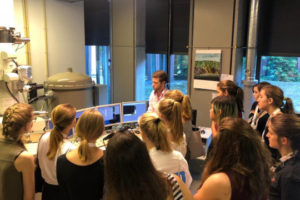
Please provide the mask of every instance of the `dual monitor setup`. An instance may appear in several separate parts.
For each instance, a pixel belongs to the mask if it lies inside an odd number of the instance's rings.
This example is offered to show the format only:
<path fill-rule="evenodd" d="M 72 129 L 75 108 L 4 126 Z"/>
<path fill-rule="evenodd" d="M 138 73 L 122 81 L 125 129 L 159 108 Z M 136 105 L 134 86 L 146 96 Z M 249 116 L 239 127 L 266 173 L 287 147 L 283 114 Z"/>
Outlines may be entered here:
<path fill-rule="evenodd" d="M 137 123 L 139 117 L 147 111 L 148 106 L 148 102 L 146 101 L 132 101 L 130 102 L 125 102 L 113 104 L 101 105 L 99 106 L 82 109 L 76 111 L 76 119 L 78 120 L 81 115 L 87 110 L 93 108 L 91 109 L 96 109 L 103 115 L 105 126 L 108 129 L 113 127 L 111 126 L 115 126 L 128 123 Z M 50 119 L 49 124 L 49 129 L 51 129 L 54 127 Z"/>

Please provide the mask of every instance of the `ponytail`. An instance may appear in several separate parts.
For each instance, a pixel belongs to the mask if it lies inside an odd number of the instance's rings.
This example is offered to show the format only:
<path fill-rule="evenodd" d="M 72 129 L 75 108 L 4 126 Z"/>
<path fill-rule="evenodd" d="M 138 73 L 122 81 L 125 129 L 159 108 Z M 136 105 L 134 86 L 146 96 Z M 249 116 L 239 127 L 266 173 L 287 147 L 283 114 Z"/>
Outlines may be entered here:
<path fill-rule="evenodd" d="M 139 120 L 139 124 L 140 128 L 147 137 L 154 145 L 157 150 L 160 150 L 164 152 L 168 152 L 172 151 L 169 143 L 168 136 L 168 132 L 166 127 L 164 123 L 157 115 L 153 113 L 147 112 L 141 116 Z"/>
<path fill-rule="evenodd" d="M 172 124 L 171 126 L 172 128 L 171 129 L 173 136 L 174 142 L 178 143 L 182 140 L 183 136 L 183 126 L 181 114 L 181 107 L 180 103 L 176 102 L 175 101 L 173 107 L 172 111 L 174 116 L 172 121 L 171 124 Z"/>
<path fill-rule="evenodd" d="M 49 151 L 48 149 L 47 156 L 49 160 L 50 160 L 54 159 L 58 150 L 59 150 L 64 139 L 63 134 L 64 129 L 65 129 L 72 124 L 75 118 L 76 112 L 76 111 L 75 107 L 69 104 L 60 104 L 54 108 L 51 114 L 51 118 L 53 125 L 54 123 L 54 127 L 51 131 L 50 134 Z"/>
<path fill-rule="evenodd" d="M 185 95 L 179 90 L 176 89 L 174 90 L 167 91 L 164 97 L 166 98 L 173 99 L 173 100 L 178 102 L 181 103 L 182 115 L 183 121 L 188 121 L 192 119 L 192 109 L 191 102 L 189 96 Z"/>
<path fill-rule="evenodd" d="M 49 160 L 53 160 L 55 158 L 57 151 L 60 147 L 62 142 L 63 142 L 63 136 L 60 130 L 57 126 L 54 126 L 50 133 L 50 138 L 49 151 L 47 152 L 47 156 Z"/>
<path fill-rule="evenodd" d="M 85 162 L 89 160 L 91 157 L 90 148 L 88 144 L 89 139 L 90 140 L 95 140 L 99 138 L 102 134 L 104 130 L 104 119 L 101 113 L 100 113 L 96 110 L 91 109 L 84 112 L 79 119 L 76 125 L 76 133 L 77 135 L 81 140 L 78 150 L 78 154 L 81 161 Z"/>
<path fill-rule="evenodd" d="M 190 99 L 187 95 L 184 95 L 182 102 L 182 116 L 185 122 L 186 121 L 191 120 L 192 118 L 192 109 Z"/>
<path fill-rule="evenodd" d="M 180 103 L 172 99 L 164 99 L 160 101 L 158 108 L 159 112 L 164 116 L 164 118 L 168 123 L 170 130 L 171 128 L 171 133 L 173 137 L 173 141 L 176 143 L 180 143 L 180 142 L 183 138 L 183 126 L 182 122 L 181 105 Z"/>
<path fill-rule="evenodd" d="M 289 98 L 284 98 L 285 102 L 286 101 L 282 108 L 282 112 L 288 114 L 295 114 L 295 113 L 292 100 Z"/>
<path fill-rule="evenodd" d="M 88 144 L 88 142 L 86 138 L 85 138 L 83 139 L 82 139 L 78 148 L 78 152 L 80 160 L 85 162 L 86 161 L 87 161 L 90 156 L 90 150 Z"/>

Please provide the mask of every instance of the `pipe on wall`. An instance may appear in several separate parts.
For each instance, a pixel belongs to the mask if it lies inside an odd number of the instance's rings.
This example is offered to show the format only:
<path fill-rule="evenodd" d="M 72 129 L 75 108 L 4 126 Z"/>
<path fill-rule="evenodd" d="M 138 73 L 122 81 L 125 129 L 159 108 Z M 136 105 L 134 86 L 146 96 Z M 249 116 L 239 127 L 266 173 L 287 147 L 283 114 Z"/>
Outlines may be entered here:
<path fill-rule="evenodd" d="M 30 34 L 29 30 L 28 13 L 28 0 L 24 0 L 22 1 L 23 15 L 24 31 L 26 39 L 27 38 L 29 38 Z M 26 47 L 26 56 L 27 64 L 30 65 L 31 65 L 31 49 L 30 44 L 27 44 Z"/>
<path fill-rule="evenodd" d="M 46 11 L 46 0 L 43 0 L 43 11 L 44 17 L 43 15 L 44 23 L 44 30 L 45 46 L 45 56 L 46 72 L 46 78 L 50 77 L 49 76 L 49 67 L 48 52 L 48 42 L 47 27 L 47 20 L 46 16 L 47 18 Z"/>
<path fill-rule="evenodd" d="M 259 19 L 260 0 L 251 0 L 250 3 L 249 21 L 248 30 L 247 56 L 246 66 L 245 73 L 245 80 L 243 80 L 244 90 L 245 95 L 244 96 L 244 113 L 247 114 L 243 117 L 247 117 L 251 110 L 252 102 L 253 104 L 252 88 L 257 82 L 256 77 L 257 55 L 257 31 L 258 27 Z M 250 96 L 251 98 L 248 97 Z"/>

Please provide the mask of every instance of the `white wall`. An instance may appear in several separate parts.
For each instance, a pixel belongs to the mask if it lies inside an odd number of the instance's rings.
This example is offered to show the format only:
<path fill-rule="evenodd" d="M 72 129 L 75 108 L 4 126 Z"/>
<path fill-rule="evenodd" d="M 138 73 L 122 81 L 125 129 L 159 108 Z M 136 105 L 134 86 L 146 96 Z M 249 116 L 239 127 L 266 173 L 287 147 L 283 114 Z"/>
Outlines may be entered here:
<path fill-rule="evenodd" d="M 47 77 L 67 70 L 67 68 L 72 67 L 75 72 L 85 73 L 85 53 L 84 46 L 85 42 L 84 33 L 84 13 L 83 2 L 71 3 L 54 0 L 45 0 L 45 10 L 44 7 L 43 0 L 28 0 L 27 10 L 28 16 L 28 21 L 27 19 L 30 40 L 28 52 L 25 47 L 19 51 L 18 62 L 22 64 L 31 64 L 33 71 L 33 81 L 39 83 L 43 83 Z M 25 24 L 24 8 L 26 8 L 22 0 L 14 0 L 15 6 L 15 20 L 17 31 L 22 32 L 22 36 L 24 36 Z M 29 56 L 29 60 L 25 59 Z"/>

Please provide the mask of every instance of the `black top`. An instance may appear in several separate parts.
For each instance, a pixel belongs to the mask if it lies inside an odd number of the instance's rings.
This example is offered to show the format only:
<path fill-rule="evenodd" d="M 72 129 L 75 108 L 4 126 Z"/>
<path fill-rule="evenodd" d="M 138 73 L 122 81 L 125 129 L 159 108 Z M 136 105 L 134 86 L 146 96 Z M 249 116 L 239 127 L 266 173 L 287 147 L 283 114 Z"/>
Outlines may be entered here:
<path fill-rule="evenodd" d="M 260 136 L 261 136 L 264 130 L 269 117 L 269 114 L 265 113 L 267 114 L 265 114 L 258 119 L 256 130 L 259 132 Z M 251 111 L 255 111 L 256 107 L 258 104 L 258 102 L 255 102 L 252 104 Z M 254 114 L 255 113 L 250 113 L 249 115 L 249 119 L 251 118 L 253 118 Z M 258 113 L 261 114 L 261 112 L 262 111 L 258 110 Z M 252 123 L 252 119 L 249 122 L 250 125 Z"/>
<path fill-rule="evenodd" d="M 72 163 L 66 158 L 66 154 L 63 154 L 58 158 L 57 163 L 57 178 L 59 185 L 61 196 L 60 194 L 60 199 L 69 200 L 80 200 L 84 199 L 93 200 L 98 200 L 102 199 L 103 194 L 104 180 L 104 166 L 103 157 L 94 163 L 90 165 L 84 166 L 79 166 Z"/>
<path fill-rule="evenodd" d="M 293 157 L 289 159 L 276 168 L 276 175 L 272 179 L 270 190 L 270 194 L 269 196 L 270 200 L 299 200 L 300 196 L 300 154 L 298 153 Z"/>

